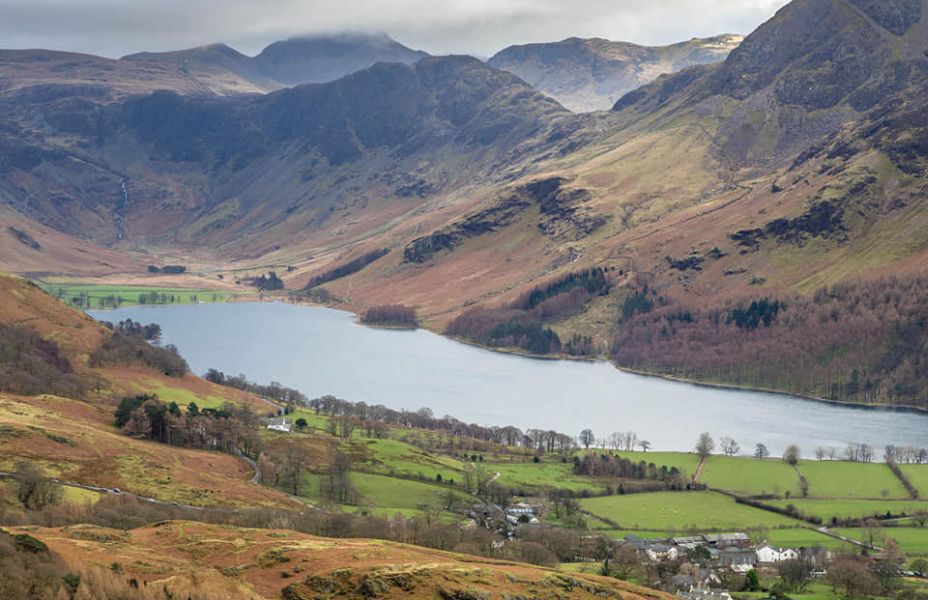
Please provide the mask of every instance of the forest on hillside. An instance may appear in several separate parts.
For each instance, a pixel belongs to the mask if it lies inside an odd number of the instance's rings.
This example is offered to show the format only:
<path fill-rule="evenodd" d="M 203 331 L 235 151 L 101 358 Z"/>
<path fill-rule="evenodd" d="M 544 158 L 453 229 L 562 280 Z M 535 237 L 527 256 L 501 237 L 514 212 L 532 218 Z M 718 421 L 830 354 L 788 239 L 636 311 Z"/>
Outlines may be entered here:
<path fill-rule="evenodd" d="M 765 297 L 701 308 L 670 299 L 654 303 L 643 293 L 631 297 L 640 299 L 627 310 L 613 343 L 612 358 L 621 366 L 685 378 L 779 390 L 842 401 L 927 407 L 928 401 L 928 274 L 850 282 L 819 290 L 811 296 Z"/>

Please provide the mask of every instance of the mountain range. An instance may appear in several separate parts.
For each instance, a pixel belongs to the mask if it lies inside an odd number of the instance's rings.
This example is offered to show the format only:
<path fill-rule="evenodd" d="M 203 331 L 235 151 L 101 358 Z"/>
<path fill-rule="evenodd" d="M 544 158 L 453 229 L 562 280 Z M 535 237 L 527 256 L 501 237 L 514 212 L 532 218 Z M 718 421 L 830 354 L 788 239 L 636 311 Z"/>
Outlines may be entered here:
<path fill-rule="evenodd" d="M 578 112 L 585 112 L 610 109 L 621 96 L 650 82 L 662 75 L 679 71 L 691 66 L 721 62 L 744 38 L 737 35 L 724 35 L 711 38 L 691 40 L 667 46 L 651 47 L 596 38 L 592 39 L 570 38 L 560 42 L 523 45 L 506 48 L 489 59 L 488 65 L 512 72 L 537 89 L 551 96 L 568 109 Z"/>
<path fill-rule="evenodd" d="M 621 366 L 678 377 L 781 390 L 844 401 L 919 404 L 925 400 L 928 330 L 921 295 L 928 248 L 925 196 L 928 46 L 927 4 L 921 0 L 795 0 L 742 41 L 729 36 L 656 50 L 587 40 L 505 50 L 486 63 L 467 57 L 424 57 L 382 39 L 363 45 L 351 60 L 303 39 L 273 45 L 252 60 L 222 46 L 160 55 L 136 55 L 118 61 L 43 51 L 5 51 L 0 57 L 0 269 L 37 276 L 60 273 L 136 278 L 147 264 L 186 264 L 195 273 L 287 264 L 286 286 L 297 292 L 326 272 L 347 273 L 324 284 L 324 297 L 353 309 L 397 302 L 417 307 L 427 326 L 497 347 L 537 347 L 535 332 L 548 331 L 560 341 L 543 350 L 610 356 Z M 592 109 L 640 82 L 608 110 L 579 114 L 567 109 Z M 595 290 L 575 291 L 595 268 Z M 315 284 L 305 294 L 322 297 Z"/>

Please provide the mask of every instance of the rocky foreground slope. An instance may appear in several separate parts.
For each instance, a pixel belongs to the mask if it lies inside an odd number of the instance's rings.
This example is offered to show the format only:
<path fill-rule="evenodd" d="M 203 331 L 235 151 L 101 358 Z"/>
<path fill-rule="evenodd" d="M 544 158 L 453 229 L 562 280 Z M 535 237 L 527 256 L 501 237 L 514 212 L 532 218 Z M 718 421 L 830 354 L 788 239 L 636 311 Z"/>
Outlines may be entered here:
<path fill-rule="evenodd" d="M 25 534 L 40 540 L 68 566 L 88 574 L 84 577 L 100 586 L 113 585 L 112 579 L 135 581 L 142 587 L 205 598 L 308 600 L 318 598 L 432 598 L 493 600 L 518 597 L 533 598 L 611 598 L 617 600 L 662 599 L 667 595 L 610 578 L 568 574 L 527 565 L 453 554 L 400 544 L 367 540 L 336 540 L 310 536 L 286 530 L 231 528 L 188 522 L 167 522 L 148 527 L 124 531 L 86 526 L 74 526 L 55 529 L 9 528 L 9 534 Z"/>

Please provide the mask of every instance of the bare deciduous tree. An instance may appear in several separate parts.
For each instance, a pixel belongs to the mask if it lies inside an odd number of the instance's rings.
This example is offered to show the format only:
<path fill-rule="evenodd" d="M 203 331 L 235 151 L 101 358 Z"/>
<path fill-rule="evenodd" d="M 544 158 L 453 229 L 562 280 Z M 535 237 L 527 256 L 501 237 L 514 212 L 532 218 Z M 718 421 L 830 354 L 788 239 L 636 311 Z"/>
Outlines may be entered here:
<path fill-rule="evenodd" d="M 723 453 L 727 456 L 735 456 L 740 450 L 740 445 L 732 437 L 728 436 L 723 436 L 720 440 L 720 446 Z"/>
<path fill-rule="evenodd" d="M 715 443 L 709 432 L 703 432 L 699 437 L 695 447 L 695 451 L 700 457 L 705 458 L 712 454 L 715 448 Z"/>

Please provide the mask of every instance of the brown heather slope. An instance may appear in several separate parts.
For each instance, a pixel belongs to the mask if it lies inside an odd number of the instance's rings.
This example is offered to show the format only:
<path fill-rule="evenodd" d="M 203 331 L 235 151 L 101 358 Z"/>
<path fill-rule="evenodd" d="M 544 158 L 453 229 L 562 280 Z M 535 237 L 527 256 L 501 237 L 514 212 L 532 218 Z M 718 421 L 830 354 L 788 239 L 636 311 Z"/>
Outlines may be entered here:
<path fill-rule="evenodd" d="M 28 328 L 56 344 L 76 375 L 85 382 L 85 391 L 81 400 L 48 395 L 25 396 L 2 392 L 4 382 L 0 382 L 0 471 L 12 472 L 19 460 L 27 459 L 43 467 L 48 474 L 69 482 L 120 489 L 131 494 L 197 506 L 269 507 L 294 509 L 302 506 L 280 493 L 251 483 L 254 471 L 233 455 L 180 448 L 127 437 L 112 425 L 115 407 L 121 397 L 145 393 L 154 394 L 166 402 L 176 401 L 182 407 L 193 401 L 204 407 L 217 407 L 226 402 L 249 406 L 262 413 L 272 408 L 265 401 L 244 392 L 214 385 L 193 375 L 173 377 L 136 365 L 91 368 L 87 363 L 88 357 L 110 333 L 100 323 L 62 304 L 32 284 L 18 278 L 0 275 L 0 325 Z"/>
<path fill-rule="evenodd" d="M 201 591 L 227 590 L 230 598 L 282 598 L 296 600 L 324 597 L 345 598 L 484 598 L 491 600 L 513 597 L 560 598 L 607 598 L 637 600 L 669 598 L 665 594 L 609 578 L 584 575 L 569 575 L 548 569 L 438 551 L 388 542 L 368 540 L 331 540 L 284 530 L 260 530 L 215 526 L 186 522 L 169 522 L 126 532 L 86 526 L 67 527 L 58 529 L 10 528 L 11 534 L 26 532 L 42 541 L 74 568 L 110 568 L 114 562 L 120 564 L 122 576 L 155 586 L 185 586 L 196 580 Z"/>

